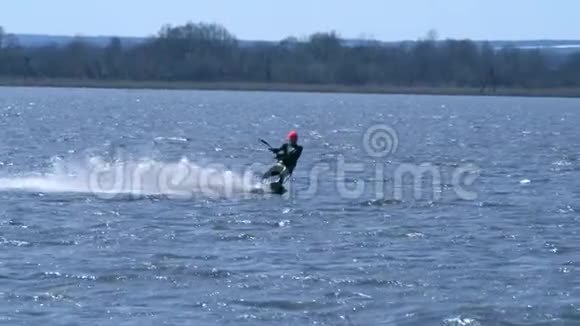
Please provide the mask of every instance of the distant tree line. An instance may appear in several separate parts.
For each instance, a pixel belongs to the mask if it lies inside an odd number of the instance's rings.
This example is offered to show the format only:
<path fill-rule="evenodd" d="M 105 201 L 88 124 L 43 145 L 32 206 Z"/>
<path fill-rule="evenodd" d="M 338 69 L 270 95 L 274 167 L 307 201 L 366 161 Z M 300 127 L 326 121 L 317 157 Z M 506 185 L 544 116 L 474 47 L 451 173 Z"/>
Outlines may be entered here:
<path fill-rule="evenodd" d="M 551 87 L 580 87 L 580 53 L 568 56 L 565 60 L 556 62 L 540 50 L 510 48 L 494 49 L 490 44 L 478 43 L 467 40 L 437 40 L 434 34 L 415 42 L 404 42 L 392 45 L 371 41 L 348 45 L 334 33 L 317 33 L 304 40 L 290 38 L 274 43 L 262 42 L 249 46 L 241 43 L 223 27 L 215 24 L 189 23 L 183 26 L 165 26 L 153 37 L 138 45 L 124 46 L 120 38 L 113 38 L 107 46 L 103 47 L 76 40 L 66 45 L 48 45 L 40 47 L 22 47 L 0 27 L 0 78 L 63 78 L 109 80 L 160 81 L 194 81 L 207 82 L 222 81 L 247 82 L 362 85 L 383 85 L 399 87 L 437 86 L 446 87 L 475 87 L 485 89 L 500 87 L 542 88 Z"/>

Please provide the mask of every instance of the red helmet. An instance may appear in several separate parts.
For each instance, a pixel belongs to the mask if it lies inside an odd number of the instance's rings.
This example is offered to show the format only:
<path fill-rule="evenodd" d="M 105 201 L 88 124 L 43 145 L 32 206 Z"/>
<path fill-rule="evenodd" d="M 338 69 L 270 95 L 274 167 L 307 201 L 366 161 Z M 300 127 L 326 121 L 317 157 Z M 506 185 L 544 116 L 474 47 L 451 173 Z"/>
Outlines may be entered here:
<path fill-rule="evenodd" d="M 298 137 L 298 133 L 295 131 L 291 131 L 288 135 L 288 140 L 293 141 L 297 141 Z"/>

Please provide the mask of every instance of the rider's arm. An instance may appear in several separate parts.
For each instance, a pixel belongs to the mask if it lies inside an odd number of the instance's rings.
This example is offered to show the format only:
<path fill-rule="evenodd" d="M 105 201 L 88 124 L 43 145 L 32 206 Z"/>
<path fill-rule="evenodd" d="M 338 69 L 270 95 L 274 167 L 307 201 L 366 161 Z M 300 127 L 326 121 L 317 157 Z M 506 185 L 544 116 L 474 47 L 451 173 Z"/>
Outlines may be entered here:
<path fill-rule="evenodd" d="M 279 148 L 270 148 L 270 152 L 271 151 L 276 154 L 277 154 L 282 151 L 287 151 L 285 150 L 286 148 L 286 144 L 284 144 Z"/>
<path fill-rule="evenodd" d="M 296 160 L 297 160 L 301 157 L 303 149 L 303 147 L 301 146 L 299 146 L 297 152 L 296 156 Z"/>

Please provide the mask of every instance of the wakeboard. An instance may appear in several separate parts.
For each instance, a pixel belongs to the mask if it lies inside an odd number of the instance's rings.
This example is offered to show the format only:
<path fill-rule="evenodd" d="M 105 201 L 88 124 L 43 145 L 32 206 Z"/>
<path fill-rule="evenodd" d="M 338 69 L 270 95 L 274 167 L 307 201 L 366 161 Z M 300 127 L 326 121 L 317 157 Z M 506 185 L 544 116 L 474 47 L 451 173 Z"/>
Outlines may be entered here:
<path fill-rule="evenodd" d="M 283 186 L 285 185 L 281 184 L 277 181 L 275 181 L 277 182 L 264 180 L 261 184 L 256 185 L 251 191 L 251 193 L 256 194 L 267 194 L 284 195 L 288 190 Z"/>
<path fill-rule="evenodd" d="M 277 194 L 282 195 L 286 193 L 287 191 L 287 190 L 282 183 L 278 182 L 272 182 L 269 184 L 270 190 L 273 194 Z"/>

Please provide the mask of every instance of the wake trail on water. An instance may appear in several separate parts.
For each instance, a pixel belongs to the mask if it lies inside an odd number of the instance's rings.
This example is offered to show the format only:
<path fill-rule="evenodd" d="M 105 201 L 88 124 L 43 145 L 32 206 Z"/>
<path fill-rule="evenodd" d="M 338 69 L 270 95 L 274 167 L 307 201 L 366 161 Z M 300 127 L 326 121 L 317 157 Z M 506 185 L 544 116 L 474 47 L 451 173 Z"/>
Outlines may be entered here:
<path fill-rule="evenodd" d="M 264 187 L 258 180 L 255 174 L 249 170 L 244 172 L 236 172 L 214 164 L 206 166 L 192 162 L 185 158 L 175 162 L 167 162 L 146 158 L 137 160 L 115 161 L 108 161 L 96 155 L 85 160 L 72 160 L 54 159 L 48 173 L 30 173 L 6 176 L 0 175 L 0 191 L 21 191 L 55 193 L 75 193 L 92 194 L 97 196 L 111 199 L 117 196 L 168 196 L 180 198 L 197 197 L 213 197 L 222 198 L 263 191 Z"/>

